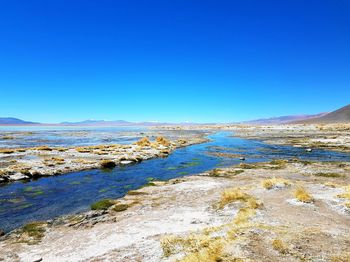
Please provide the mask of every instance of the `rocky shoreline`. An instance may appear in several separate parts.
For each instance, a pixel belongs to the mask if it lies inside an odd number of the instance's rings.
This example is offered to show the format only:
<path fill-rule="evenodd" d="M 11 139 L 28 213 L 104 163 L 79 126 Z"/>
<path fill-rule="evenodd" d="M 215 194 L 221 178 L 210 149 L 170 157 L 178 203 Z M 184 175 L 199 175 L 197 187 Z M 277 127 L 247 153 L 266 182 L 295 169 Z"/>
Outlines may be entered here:
<path fill-rule="evenodd" d="M 127 145 L 114 144 L 74 147 L 53 147 L 43 146 L 32 148 L 12 148 L 0 149 L 0 158 L 1 162 L 0 175 L 0 183 L 5 183 L 13 181 L 29 179 L 35 179 L 40 177 L 64 174 L 72 172 L 100 168 L 106 168 L 113 167 L 117 165 L 127 165 L 158 157 L 165 157 L 178 148 L 209 141 L 202 135 L 198 135 L 179 139 L 172 141 L 160 136 L 151 142 L 148 138 L 144 138 L 133 144 Z"/>
<path fill-rule="evenodd" d="M 0 259 L 4 261 L 103 261 L 107 260 L 130 261 L 190 261 L 194 258 L 198 261 L 216 261 L 220 258 L 224 261 L 345 261 L 349 258 L 350 221 L 349 188 L 350 178 L 349 173 L 350 163 L 328 163 L 278 160 L 267 163 L 247 164 L 212 170 L 201 174 L 162 182 L 156 182 L 151 186 L 131 191 L 122 199 L 114 200 L 107 206 L 100 206 L 100 210 L 94 210 L 77 215 L 61 217 L 50 221 L 34 222 L 3 237 L 0 243 L 1 250 Z M 305 196 L 300 197 L 297 192 L 302 189 Z"/>
<path fill-rule="evenodd" d="M 303 147 L 313 149 L 322 149 L 343 152 L 350 152 L 350 124 L 333 124 L 331 125 L 292 125 L 270 126 L 254 126 L 237 128 L 235 131 L 235 136 L 247 139 L 257 139 L 266 143 L 282 145 L 291 145 L 295 147 Z"/>
<path fill-rule="evenodd" d="M 231 125 L 227 124 L 223 125 L 218 123 L 217 125 L 187 126 L 165 126 L 161 129 L 168 130 L 211 130 L 234 131 L 234 137 L 238 137 L 248 139 L 260 140 L 266 143 L 281 145 L 289 145 L 297 147 L 303 147 L 313 149 L 321 149 L 345 152 L 350 152 L 350 124 L 316 124 L 310 125 L 300 124 L 268 125 L 251 125 L 235 124 Z"/>

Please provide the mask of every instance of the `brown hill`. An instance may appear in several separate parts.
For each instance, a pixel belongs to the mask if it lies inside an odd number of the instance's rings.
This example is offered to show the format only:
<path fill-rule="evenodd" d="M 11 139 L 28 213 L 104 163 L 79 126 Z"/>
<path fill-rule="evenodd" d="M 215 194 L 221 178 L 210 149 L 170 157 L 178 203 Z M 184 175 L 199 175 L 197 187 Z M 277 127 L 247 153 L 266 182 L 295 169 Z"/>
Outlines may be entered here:
<path fill-rule="evenodd" d="M 292 123 L 303 124 L 322 124 L 341 123 L 350 123 L 350 104 L 337 110 L 329 113 L 323 116 L 305 120 L 292 122 Z"/>

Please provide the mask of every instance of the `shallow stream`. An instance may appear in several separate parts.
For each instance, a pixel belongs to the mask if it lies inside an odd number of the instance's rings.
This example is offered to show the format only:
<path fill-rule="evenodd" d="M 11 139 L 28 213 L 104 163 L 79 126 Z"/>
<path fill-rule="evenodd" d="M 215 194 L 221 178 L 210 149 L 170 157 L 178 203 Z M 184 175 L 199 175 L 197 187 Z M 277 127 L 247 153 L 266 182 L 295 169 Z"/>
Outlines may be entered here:
<path fill-rule="evenodd" d="M 238 157 L 216 156 L 211 153 L 221 153 L 242 155 L 246 158 L 245 162 L 254 162 L 269 161 L 273 159 L 283 159 L 298 158 L 306 160 L 325 161 L 350 161 L 350 154 L 319 150 L 315 150 L 307 153 L 304 148 L 297 148 L 289 146 L 281 146 L 271 145 L 258 141 L 231 137 L 231 133 L 220 132 L 210 136 L 211 141 L 209 142 L 178 149 L 166 158 L 161 158 L 149 160 L 131 166 L 119 167 L 109 170 L 93 170 L 71 173 L 63 175 L 41 178 L 35 181 L 17 182 L 0 186 L 0 228 L 6 231 L 11 230 L 31 221 L 51 219 L 61 215 L 76 213 L 89 210 L 91 204 L 101 199 L 108 198 L 118 198 L 123 196 L 130 190 L 136 189 L 154 180 L 166 180 L 198 173 L 218 167 L 228 166 L 242 162 Z"/>

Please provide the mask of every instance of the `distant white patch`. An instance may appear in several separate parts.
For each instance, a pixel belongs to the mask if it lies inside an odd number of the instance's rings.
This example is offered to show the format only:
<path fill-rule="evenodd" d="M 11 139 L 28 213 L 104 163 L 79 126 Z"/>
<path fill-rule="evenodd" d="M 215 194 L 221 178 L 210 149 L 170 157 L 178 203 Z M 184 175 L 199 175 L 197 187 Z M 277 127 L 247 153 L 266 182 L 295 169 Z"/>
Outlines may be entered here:
<path fill-rule="evenodd" d="M 312 204 L 314 203 L 307 203 L 299 201 L 296 199 L 288 199 L 285 201 L 292 205 L 299 206 L 303 206 L 312 208 L 316 207 Z"/>

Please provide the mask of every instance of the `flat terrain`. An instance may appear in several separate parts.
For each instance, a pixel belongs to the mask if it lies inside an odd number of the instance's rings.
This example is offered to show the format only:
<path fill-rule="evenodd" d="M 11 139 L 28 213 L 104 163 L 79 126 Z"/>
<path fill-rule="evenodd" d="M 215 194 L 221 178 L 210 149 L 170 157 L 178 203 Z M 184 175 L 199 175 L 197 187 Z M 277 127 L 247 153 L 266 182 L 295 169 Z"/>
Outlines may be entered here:
<path fill-rule="evenodd" d="M 229 131 L 233 131 L 235 136 L 243 138 L 260 140 L 266 143 L 284 145 L 290 145 L 298 147 L 314 148 L 344 152 L 350 152 L 350 124 L 313 124 L 309 125 L 303 124 L 295 124 L 291 125 L 218 125 L 196 126 L 189 126 L 185 127 L 177 126 L 166 126 L 161 128 L 171 130 L 201 130 L 205 129 Z"/>
<path fill-rule="evenodd" d="M 313 149 L 314 148 L 339 151 L 344 152 L 350 152 L 350 124 L 333 124 L 331 125 L 295 125 L 273 126 L 254 126 L 240 127 L 236 128 L 235 133 L 239 137 L 251 139 L 258 139 L 267 143 L 287 145 L 292 145 L 296 147 L 305 147 Z"/>
<path fill-rule="evenodd" d="M 152 185 L 128 193 L 124 198 L 96 204 L 94 210 L 77 215 L 62 217 L 49 221 L 31 223 L 4 236 L 0 244 L 0 261 L 62 261 L 250 261 L 350 261 L 350 162 L 313 162 L 294 159 L 250 164 L 244 163 L 230 167 L 211 170 L 197 175 L 175 179 L 165 182 L 152 182 Z M 300 134 L 306 148 L 318 148 L 311 139 L 327 139 L 332 136 L 337 136 L 325 148 L 340 151 L 348 152 L 349 144 L 347 127 L 331 126 L 321 128 L 316 126 L 252 127 L 221 127 L 216 128 L 222 130 L 234 130 L 237 135 L 267 141 L 271 143 L 301 145 L 290 141 Z"/>

